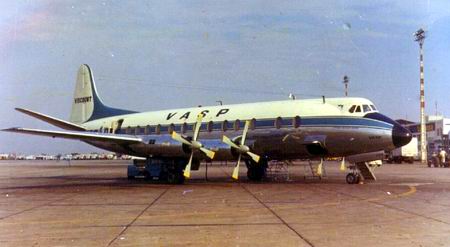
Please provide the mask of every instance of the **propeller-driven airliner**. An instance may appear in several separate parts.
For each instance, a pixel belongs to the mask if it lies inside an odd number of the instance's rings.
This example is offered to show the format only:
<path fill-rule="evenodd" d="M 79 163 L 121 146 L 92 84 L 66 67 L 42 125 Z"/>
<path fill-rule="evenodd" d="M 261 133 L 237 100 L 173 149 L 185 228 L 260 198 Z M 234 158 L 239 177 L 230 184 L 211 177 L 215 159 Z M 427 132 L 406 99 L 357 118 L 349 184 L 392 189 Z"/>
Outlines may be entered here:
<path fill-rule="evenodd" d="M 409 143 L 412 137 L 410 132 L 395 121 L 380 113 L 374 103 L 367 99 L 350 97 L 336 98 L 301 99 L 226 105 L 204 106 L 147 112 L 139 112 L 106 106 L 100 98 L 95 85 L 93 74 L 89 66 L 84 64 L 79 68 L 70 118 L 66 121 L 27 109 L 16 108 L 16 110 L 61 128 L 63 130 L 45 130 L 19 127 L 4 129 L 4 131 L 44 136 L 79 140 L 99 148 L 118 153 L 140 157 L 144 160 L 147 167 L 152 167 L 159 179 L 172 183 L 180 184 L 191 176 L 191 170 L 197 170 L 202 161 L 237 161 L 231 176 L 238 179 L 241 162 L 247 166 L 247 177 L 251 180 L 261 180 L 265 175 L 268 162 L 272 160 L 323 159 L 330 157 L 365 157 L 358 162 L 373 160 L 372 154 L 395 149 Z M 348 173 L 347 182 L 354 183 L 358 178 L 358 174 Z"/>

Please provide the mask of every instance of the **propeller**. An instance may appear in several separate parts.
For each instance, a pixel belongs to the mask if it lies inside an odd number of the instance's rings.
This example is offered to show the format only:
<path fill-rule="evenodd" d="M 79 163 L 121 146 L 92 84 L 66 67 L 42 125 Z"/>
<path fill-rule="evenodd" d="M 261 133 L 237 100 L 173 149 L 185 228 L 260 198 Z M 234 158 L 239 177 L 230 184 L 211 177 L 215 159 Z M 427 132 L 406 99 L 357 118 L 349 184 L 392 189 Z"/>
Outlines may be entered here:
<path fill-rule="evenodd" d="M 323 172 L 323 158 L 321 158 L 321 160 L 317 168 L 317 172 L 316 172 L 318 176 L 322 176 Z"/>
<path fill-rule="evenodd" d="M 244 128 L 240 142 L 240 144 L 237 144 L 231 140 L 231 139 L 224 135 L 222 141 L 226 144 L 235 149 L 239 154 L 237 163 L 233 171 L 232 178 L 236 180 L 238 179 L 239 169 L 240 163 L 242 156 L 242 154 L 245 154 L 251 157 L 251 159 L 258 163 L 260 159 L 260 156 L 251 152 L 249 147 L 245 145 L 246 136 L 249 128 L 250 122 L 250 121 L 246 120 Z"/>
<path fill-rule="evenodd" d="M 197 118 L 197 121 L 195 125 L 194 134 L 192 138 L 192 140 L 189 140 L 174 131 L 172 133 L 172 139 L 173 139 L 190 147 L 191 149 L 191 153 L 188 164 L 186 166 L 184 172 L 184 176 L 187 178 L 191 177 L 190 176 L 191 166 L 193 158 L 194 152 L 195 150 L 199 150 L 203 152 L 208 158 L 213 159 L 215 155 L 215 152 L 208 149 L 204 148 L 202 144 L 198 141 L 197 140 L 199 133 L 203 117 L 203 115 L 199 114 Z"/>
<path fill-rule="evenodd" d="M 340 167 L 340 171 L 345 171 L 346 170 L 345 161 L 345 157 L 343 157 L 341 163 Z"/>

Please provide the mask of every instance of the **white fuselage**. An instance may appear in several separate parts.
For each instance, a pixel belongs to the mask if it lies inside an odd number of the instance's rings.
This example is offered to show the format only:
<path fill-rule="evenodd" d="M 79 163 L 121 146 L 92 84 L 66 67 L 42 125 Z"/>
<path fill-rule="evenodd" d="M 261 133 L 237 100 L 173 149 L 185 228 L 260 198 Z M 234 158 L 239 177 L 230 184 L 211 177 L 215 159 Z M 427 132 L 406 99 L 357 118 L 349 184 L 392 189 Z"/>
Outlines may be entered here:
<path fill-rule="evenodd" d="M 111 145 L 98 142 L 88 142 L 96 146 L 114 151 L 140 156 L 185 157 L 188 150 L 170 137 L 170 132 L 175 131 L 187 137 L 192 136 L 192 130 L 199 113 L 203 115 L 202 125 L 199 140 L 204 146 L 217 152 L 216 159 L 221 160 L 235 159 L 235 155 L 229 147 L 221 142 L 222 136 L 226 135 L 236 140 L 240 138 L 245 120 L 251 120 L 252 124 L 248 136 L 249 145 L 253 151 L 272 159 L 279 159 L 286 158 L 290 159 L 320 156 L 345 156 L 355 154 L 395 148 L 392 143 L 392 124 L 377 120 L 364 118 L 365 114 L 377 112 L 372 102 L 363 98 L 320 98 L 322 99 L 293 100 L 188 108 L 129 114 L 99 119 L 83 123 L 84 127 L 91 131 L 106 133 L 115 133 L 139 136 L 144 140 L 145 144 L 123 147 L 118 145 Z M 323 149 L 318 153 L 311 152 L 310 148 L 315 149 L 317 144 Z M 197 159 L 205 158 L 199 153 Z M 360 107 L 358 112 L 354 106 Z"/>

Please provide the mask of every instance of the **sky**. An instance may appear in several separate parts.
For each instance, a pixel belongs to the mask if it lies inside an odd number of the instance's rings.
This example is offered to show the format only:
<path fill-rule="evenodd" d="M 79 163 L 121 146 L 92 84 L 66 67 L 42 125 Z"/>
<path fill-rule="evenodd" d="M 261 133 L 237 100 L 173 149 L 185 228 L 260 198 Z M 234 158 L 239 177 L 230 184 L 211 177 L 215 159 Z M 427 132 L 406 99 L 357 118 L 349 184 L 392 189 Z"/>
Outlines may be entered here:
<path fill-rule="evenodd" d="M 29 1 L 0 1 L 0 129 L 11 127 L 25 127 L 51 129 L 56 128 L 15 111 L 13 107 L 22 107 L 67 120 L 70 112 L 77 71 L 81 63 L 89 64 L 93 71 L 98 91 L 103 101 L 110 106 L 139 111 L 148 111 L 202 105 L 215 105 L 219 99 L 226 104 L 287 99 L 290 92 L 298 98 L 339 97 L 344 95 L 343 75 L 350 76 L 349 95 L 371 99 L 384 114 L 396 119 L 402 118 L 414 121 L 419 120 L 419 50 L 412 34 L 421 27 L 428 31 L 424 46 L 426 114 L 438 113 L 450 117 L 449 97 L 450 85 L 450 1 L 434 1 L 430 0 L 406 1 L 383 0 L 379 1 L 175 1 Z M 99 151 L 81 142 L 0 132 L 0 153 L 63 153 Z"/>

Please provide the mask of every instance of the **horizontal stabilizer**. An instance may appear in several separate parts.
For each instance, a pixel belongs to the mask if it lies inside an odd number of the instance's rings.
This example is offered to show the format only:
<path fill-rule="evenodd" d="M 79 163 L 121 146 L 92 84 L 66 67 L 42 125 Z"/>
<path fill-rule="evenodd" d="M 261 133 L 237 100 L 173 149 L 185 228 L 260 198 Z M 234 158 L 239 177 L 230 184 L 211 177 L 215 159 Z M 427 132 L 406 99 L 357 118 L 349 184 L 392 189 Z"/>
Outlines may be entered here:
<path fill-rule="evenodd" d="M 116 143 L 121 144 L 127 144 L 142 143 L 142 139 L 132 136 L 112 134 L 101 134 L 88 132 L 76 131 L 58 131 L 44 130 L 24 128 L 11 128 L 7 129 L 3 129 L 2 131 L 10 132 L 27 134 L 43 136 L 51 137 L 55 138 L 55 137 L 68 139 L 72 139 L 84 141 L 99 141 Z"/>
<path fill-rule="evenodd" d="M 16 108 L 14 109 L 25 114 L 41 120 L 55 126 L 63 129 L 70 130 L 82 131 L 86 130 L 85 128 L 79 125 L 66 121 L 59 119 L 40 113 L 26 109 L 20 108 Z"/>

